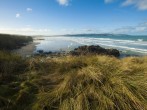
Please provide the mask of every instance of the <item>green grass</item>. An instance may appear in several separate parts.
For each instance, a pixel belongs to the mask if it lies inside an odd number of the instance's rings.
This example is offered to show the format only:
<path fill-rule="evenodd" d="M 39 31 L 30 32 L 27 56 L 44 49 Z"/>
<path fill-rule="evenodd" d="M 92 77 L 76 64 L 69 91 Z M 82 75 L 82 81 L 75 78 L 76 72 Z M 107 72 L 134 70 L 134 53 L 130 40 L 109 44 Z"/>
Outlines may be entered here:
<path fill-rule="evenodd" d="M 25 44 L 33 41 L 32 37 L 26 36 L 12 35 L 4 34 L 0 34 L 0 50 L 13 50 L 21 47 L 25 45 Z"/>
<path fill-rule="evenodd" d="M 10 53 L 11 52 L 1 51 L 0 52 L 0 77 L 8 76 L 12 76 L 16 74 L 20 74 L 24 72 L 26 68 L 26 64 L 27 66 L 25 59 L 22 59 L 19 55 Z"/>
<path fill-rule="evenodd" d="M 18 64 L 25 63 L 24 70 L 22 70 L 21 74 L 14 74 L 13 73 L 17 73 L 18 69 L 14 69 L 12 73 L 12 74 L 16 77 L 12 80 L 4 83 L 0 87 L 0 107 L 4 110 L 40 110 L 146 110 L 147 108 L 147 57 L 130 57 L 122 59 L 121 60 L 113 57 L 105 56 L 81 56 L 77 57 L 69 56 L 64 56 L 66 57 L 52 58 L 52 59 L 44 57 L 34 57 L 26 60 Z M 11 96 L 7 95 L 8 92 L 12 93 Z M 25 59 L 20 58 L 23 61 Z"/>

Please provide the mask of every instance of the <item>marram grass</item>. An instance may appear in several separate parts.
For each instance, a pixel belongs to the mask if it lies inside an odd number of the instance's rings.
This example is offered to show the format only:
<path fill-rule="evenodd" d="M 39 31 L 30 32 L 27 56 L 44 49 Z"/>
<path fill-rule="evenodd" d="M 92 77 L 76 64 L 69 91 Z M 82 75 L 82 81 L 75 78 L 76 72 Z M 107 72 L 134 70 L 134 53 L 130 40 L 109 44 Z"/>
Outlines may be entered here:
<path fill-rule="evenodd" d="M 55 71 L 51 74 L 45 77 L 46 81 L 53 82 L 49 84 L 53 87 L 48 90 L 44 85 L 44 90 L 39 92 L 37 95 L 37 101 L 34 102 L 33 109 L 36 110 L 147 110 L 147 57 L 139 58 L 131 57 L 120 60 L 118 59 L 105 56 L 82 56 L 80 57 L 69 57 L 54 59 L 57 67 Z"/>
<path fill-rule="evenodd" d="M 28 59 L 21 59 L 21 57 L 13 55 L 5 55 L 6 53 L 3 56 L 1 53 L 0 62 L 0 68 L 6 67 L 4 72 L 1 70 L 2 75 L 0 75 L 0 110 L 147 110 L 147 57 L 130 57 L 122 59 L 118 59 L 113 57 L 105 56 L 81 56 L 77 57 L 69 56 L 55 58 L 41 57 L 35 57 Z M 9 77 L 10 74 L 11 80 Z"/>

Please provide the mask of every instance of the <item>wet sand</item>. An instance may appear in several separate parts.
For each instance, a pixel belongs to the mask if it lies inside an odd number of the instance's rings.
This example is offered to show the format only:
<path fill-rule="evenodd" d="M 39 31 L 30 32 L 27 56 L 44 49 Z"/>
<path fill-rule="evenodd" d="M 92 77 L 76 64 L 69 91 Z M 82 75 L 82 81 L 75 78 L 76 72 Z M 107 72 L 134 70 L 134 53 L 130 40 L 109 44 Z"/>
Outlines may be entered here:
<path fill-rule="evenodd" d="M 26 57 L 32 56 L 34 51 L 35 51 L 36 47 L 36 45 L 39 43 L 33 42 L 32 42 L 28 44 L 27 45 L 22 47 L 22 48 L 16 50 L 13 52 L 21 55 L 21 56 Z"/>

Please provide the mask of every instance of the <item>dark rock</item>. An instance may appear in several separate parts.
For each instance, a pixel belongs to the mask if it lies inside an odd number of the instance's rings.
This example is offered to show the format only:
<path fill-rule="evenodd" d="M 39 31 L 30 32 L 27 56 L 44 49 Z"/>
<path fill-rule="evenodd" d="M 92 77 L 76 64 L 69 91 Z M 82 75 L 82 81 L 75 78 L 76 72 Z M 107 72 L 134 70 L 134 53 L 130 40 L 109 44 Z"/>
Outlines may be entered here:
<path fill-rule="evenodd" d="M 42 50 L 37 50 L 37 51 L 39 54 L 43 54 L 45 52 Z"/>
<path fill-rule="evenodd" d="M 108 53 L 108 55 L 112 55 L 116 57 L 119 57 L 120 56 L 120 52 L 116 49 L 106 49 Z"/>
<path fill-rule="evenodd" d="M 48 52 L 44 52 L 44 54 L 49 55 L 53 54 L 54 53 L 50 51 Z"/>
<path fill-rule="evenodd" d="M 97 45 L 96 46 L 92 45 L 90 46 L 81 46 L 77 48 L 70 52 L 70 54 L 74 56 L 85 55 L 91 54 L 100 55 L 108 55 L 118 57 L 120 56 L 120 52 L 116 49 L 106 49 L 101 47 Z"/>

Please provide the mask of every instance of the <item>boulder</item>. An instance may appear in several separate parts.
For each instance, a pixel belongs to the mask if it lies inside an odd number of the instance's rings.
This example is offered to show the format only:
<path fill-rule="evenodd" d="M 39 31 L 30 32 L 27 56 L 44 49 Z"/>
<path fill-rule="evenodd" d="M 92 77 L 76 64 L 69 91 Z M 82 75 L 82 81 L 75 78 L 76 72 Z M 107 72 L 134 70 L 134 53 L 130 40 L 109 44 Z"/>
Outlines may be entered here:
<path fill-rule="evenodd" d="M 116 49 L 107 49 L 103 48 L 98 45 L 92 45 L 90 46 L 81 46 L 77 48 L 76 48 L 72 51 L 70 51 L 70 54 L 74 56 L 85 55 L 93 54 L 98 55 L 108 55 L 118 57 L 120 56 L 120 52 Z"/>

